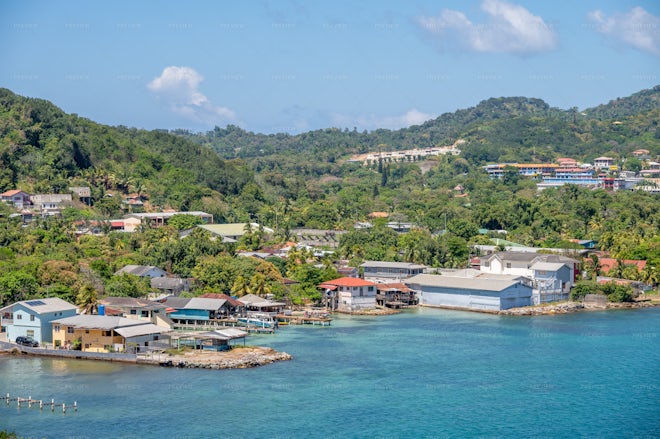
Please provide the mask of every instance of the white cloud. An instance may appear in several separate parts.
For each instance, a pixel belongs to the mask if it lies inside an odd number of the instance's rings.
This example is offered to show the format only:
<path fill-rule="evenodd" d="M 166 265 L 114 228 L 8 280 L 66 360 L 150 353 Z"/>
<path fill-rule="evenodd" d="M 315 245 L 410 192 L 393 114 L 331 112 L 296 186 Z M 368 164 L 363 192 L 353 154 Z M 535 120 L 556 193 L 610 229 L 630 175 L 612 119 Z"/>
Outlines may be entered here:
<path fill-rule="evenodd" d="M 420 124 L 435 117 L 434 115 L 424 113 L 414 108 L 402 115 L 394 116 L 378 116 L 373 114 L 358 116 L 352 116 L 335 113 L 331 115 L 333 125 L 340 127 L 356 127 L 361 130 L 372 130 L 381 128 L 390 129 L 398 129 Z"/>
<path fill-rule="evenodd" d="M 660 55 L 660 18 L 649 13 L 644 9 L 640 7 L 635 7 L 628 12 L 623 14 L 615 14 L 610 17 L 606 17 L 602 11 L 598 10 L 593 11 L 588 14 L 588 19 L 593 23 L 597 25 L 597 31 L 611 38 L 622 42 L 632 46 L 637 49 L 651 53 L 656 55 Z"/>
<path fill-rule="evenodd" d="M 204 78 L 192 68 L 188 67 L 169 66 L 164 69 L 160 76 L 156 77 L 146 87 L 166 102 L 174 112 L 198 123 L 216 125 L 236 121 L 236 114 L 230 109 L 225 107 L 213 105 L 210 101 L 198 88 Z"/>
<path fill-rule="evenodd" d="M 533 14 L 524 7 L 500 0 L 484 0 L 480 7 L 487 16 L 487 22 L 482 24 L 473 23 L 463 12 L 445 9 L 437 17 L 419 17 L 418 22 L 420 27 L 431 35 L 439 38 L 434 40 L 444 48 L 456 48 L 465 49 L 477 52 L 504 52 L 524 55 L 552 50 L 557 47 L 557 35 L 551 27 L 540 17 Z"/>

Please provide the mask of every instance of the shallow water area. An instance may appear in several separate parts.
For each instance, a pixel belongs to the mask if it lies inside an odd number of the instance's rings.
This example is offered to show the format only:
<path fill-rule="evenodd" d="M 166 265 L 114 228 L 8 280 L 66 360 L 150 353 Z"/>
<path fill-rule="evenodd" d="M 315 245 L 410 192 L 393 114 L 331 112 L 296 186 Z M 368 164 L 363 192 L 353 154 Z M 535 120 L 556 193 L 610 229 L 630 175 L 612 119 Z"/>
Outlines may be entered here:
<path fill-rule="evenodd" d="M 26 437 L 152 437 L 165 438 L 198 437 L 472 437 L 477 436 L 542 437 L 651 437 L 660 435 L 660 418 L 656 415 L 660 402 L 660 309 L 603 311 L 552 316 L 514 317 L 420 308 L 389 316 L 367 317 L 336 316 L 331 327 L 294 326 L 282 327 L 277 334 L 249 337 L 249 344 L 269 346 L 292 354 L 295 359 L 252 369 L 228 370 L 176 369 L 74 360 L 0 356 L 0 394 L 78 403 L 79 411 L 63 413 L 0 403 L 0 427 Z"/>

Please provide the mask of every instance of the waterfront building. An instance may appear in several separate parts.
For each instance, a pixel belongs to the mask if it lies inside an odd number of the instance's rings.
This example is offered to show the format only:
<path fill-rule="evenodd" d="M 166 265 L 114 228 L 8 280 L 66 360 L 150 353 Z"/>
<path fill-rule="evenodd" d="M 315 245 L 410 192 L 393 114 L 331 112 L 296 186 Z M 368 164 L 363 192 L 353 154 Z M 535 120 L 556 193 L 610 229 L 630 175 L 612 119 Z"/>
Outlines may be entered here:
<path fill-rule="evenodd" d="M 69 348 L 79 347 L 82 352 L 135 352 L 153 342 L 160 340 L 170 329 L 143 321 L 121 317 L 98 315 L 78 315 L 52 321 L 52 338 L 54 347 Z"/>
<path fill-rule="evenodd" d="M 472 277 L 463 277 L 433 274 L 421 274 L 403 281 L 405 285 L 416 291 L 420 305 L 483 311 L 498 311 L 516 307 L 530 306 L 531 302 L 532 289 L 525 280 L 517 276 L 498 275 L 498 276 L 491 275 L 486 278 Z"/>
<path fill-rule="evenodd" d="M 534 289 L 532 303 L 537 304 L 551 301 L 568 299 L 570 290 L 575 282 L 575 277 L 579 270 L 579 261 L 563 256 L 551 254 L 543 254 L 520 251 L 506 251 L 492 254 L 482 258 L 480 269 L 483 272 L 495 274 L 503 274 L 523 276 L 532 280 Z"/>
<path fill-rule="evenodd" d="M 376 283 L 368 281 L 363 279 L 350 277 L 341 278 L 324 282 L 317 287 L 323 291 L 323 301 L 328 308 L 342 312 L 348 312 L 348 313 L 376 308 L 376 296 L 377 292 Z"/>
<path fill-rule="evenodd" d="M 17 302 L 13 304 L 0 309 L 0 323 L 2 331 L 7 333 L 7 339 L 12 342 L 19 336 L 26 336 L 31 337 L 41 344 L 52 342 L 51 321 L 66 317 L 75 316 L 77 311 L 76 306 L 59 298 L 45 298 Z"/>

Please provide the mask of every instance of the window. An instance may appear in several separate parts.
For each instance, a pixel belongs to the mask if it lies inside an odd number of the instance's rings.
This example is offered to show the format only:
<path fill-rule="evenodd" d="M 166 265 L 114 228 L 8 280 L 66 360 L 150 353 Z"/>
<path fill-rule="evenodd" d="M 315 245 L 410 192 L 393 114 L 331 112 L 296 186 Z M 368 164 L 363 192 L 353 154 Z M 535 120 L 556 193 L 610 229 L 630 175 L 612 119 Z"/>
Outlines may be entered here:
<path fill-rule="evenodd" d="M 133 309 L 131 309 L 130 312 L 131 315 L 135 315 L 137 314 L 137 310 Z"/>
<path fill-rule="evenodd" d="M 107 337 L 111 337 L 112 335 L 112 331 L 110 330 L 105 330 L 107 331 L 103 331 L 103 336 Z"/>
<path fill-rule="evenodd" d="M 483 263 L 484 267 L 490 267 L 490 262 L 488 261 L 484 261 Z"/>
<path fill-rule="evenodd" d="M 30 321 L 35 321 L 35 316 L 31 314 L 30 317 Z"/>
<path fill-rule="evenodd" d="M 53 329 L 55 333 L 56 332 L 60 332 L 61 328 L 60 325 L 54 325 Z"/>
<path fill-rule="evenodd" d="M 506 268 L 511 268 L 511 263 L 507 263 L 506 266 Z"/>
<path fill-rule="evenodd" d="M 89 334 L 89 330 L 85 330 L 85 334 Z"/>
<path fill-rule="evenodd" d="M 75 332 L 75 331 L 74 327 L 67 327 L 67 333 L 70 334 L 74 334 Z"/>
<path fill-rule="evenodd" d="M 27 329 L 26 334 L 28 337 L 32 337 L 33 339 L 34 335 L 34 330 L 28 330 Z"/>
<path fill-rule="evenodd" d="M 22 318 L 22 314 L 17 314 L 16 317 L 17 320 L 21 320 Z"/>

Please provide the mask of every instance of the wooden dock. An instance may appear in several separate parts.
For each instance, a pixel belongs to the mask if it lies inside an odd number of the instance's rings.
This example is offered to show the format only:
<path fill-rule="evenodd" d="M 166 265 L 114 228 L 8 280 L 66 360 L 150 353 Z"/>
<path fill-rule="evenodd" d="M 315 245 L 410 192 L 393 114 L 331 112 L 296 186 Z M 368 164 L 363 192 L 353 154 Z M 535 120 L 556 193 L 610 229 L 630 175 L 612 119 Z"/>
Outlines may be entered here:
<path fill-rule="evenodd" d="M 280 324 L 291 325 L 302 325 L 304 324 L 311 325 L 330 326 L 332 319 L 329 317 L 315 317 L 300 315 L 285 315 L 281 314 L 276 316 Z"/>

